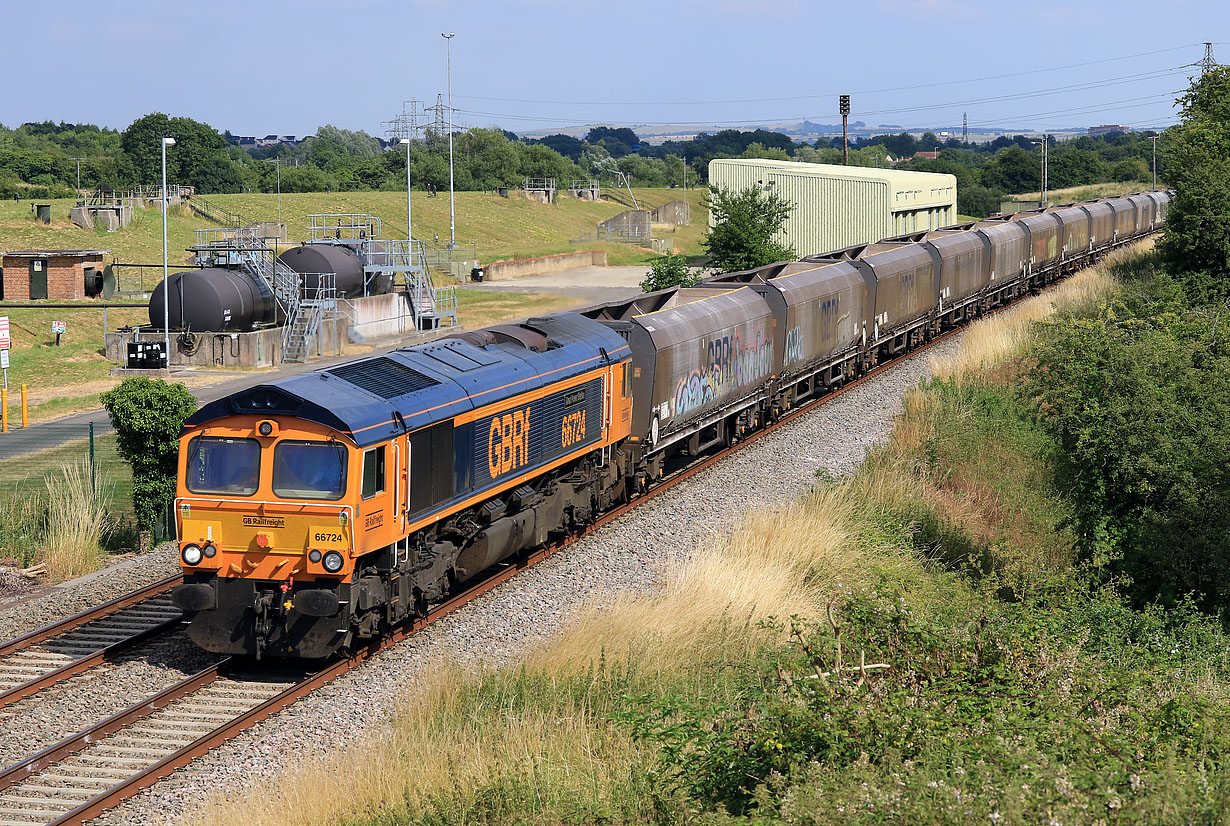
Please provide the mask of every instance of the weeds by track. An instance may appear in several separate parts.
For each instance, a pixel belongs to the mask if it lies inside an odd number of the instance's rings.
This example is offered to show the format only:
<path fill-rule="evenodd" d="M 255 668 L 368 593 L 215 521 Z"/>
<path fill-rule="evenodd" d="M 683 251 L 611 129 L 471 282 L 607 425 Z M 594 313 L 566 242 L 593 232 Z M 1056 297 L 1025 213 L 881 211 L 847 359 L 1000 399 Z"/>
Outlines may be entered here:
<path fill-rule="evenodd" d="M 27 759 L 0 773 L 0 826 L 81 823 L 113 807 L 246 730 L 517 575 L 626 514 L 630 510 L 704 470 L 803 415 L 965 329 L 963 323 L 882 364 L 841 387 L 802 404 L 732 446 L 698 458 L 670 473 L 646 492 L 603 515 L 583 531 L 497 566 L 490 576 L 432 609 L 425 618 L 415 619 L 346 658 L 340 658 L 311 673 L 297 673 L 282 666 L 259 666 L 232 658 L 207 669 Z M 56 624 L 0 647 L 0 656 L 56 636 Z M 92 616 L 117 603 L 131 605 L 144 599 L 137 592 L 65 621 Z M 168 589 L 180 580 L 175 576 L 153 586 Z M 980 317 L 997 313 L 1017 303 L 1018 298 Z"/>

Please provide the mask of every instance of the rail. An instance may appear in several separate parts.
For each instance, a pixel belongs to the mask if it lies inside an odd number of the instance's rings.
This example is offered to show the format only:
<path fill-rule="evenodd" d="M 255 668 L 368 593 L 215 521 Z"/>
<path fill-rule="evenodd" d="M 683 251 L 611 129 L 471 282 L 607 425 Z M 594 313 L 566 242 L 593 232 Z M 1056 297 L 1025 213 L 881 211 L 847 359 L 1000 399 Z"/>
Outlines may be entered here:
<path fill-rule="evenodd" d="M 195 196 L 187 201 L 188 205 L 193 212 L 223 227 L 242 227 L 249 223 L 242 216 L 205 199 Z"/>
<path fill-rule="evenodd" d="M 77 824 L 96 816 L 194 761 L 213 748 L 346 673 L 509 580 L 525 570 L 611 523 L 642 503 L 661 494 L 821 406 L 966 329 L 962 323 L 866 371 L 856 379 L 785 412 L 780 418 L 729 447 L 689 461 L 687 465 L 676 469 L 644 493 L 606 513 L 581 531 L 496 567 L 496 573 L 432 609 L 426 617 L 413 620 L 349 657 L 337 660 L 260 703 L 238 711 L 234 717 L 168 754 L 151 749 L 166 756 L 152 759 L 115 784 L 99 792 L 97 784 L 99 770 L 95 763 L 82 773 L 93 776 L 86 788 L 91 796 L 66 812 L 63 789 L 77 778 L 62 774 L 48 775 L 51 770 L 67 757 L 82 751 L 89 743 L 106 743 L 105 735 L 121 732 L 158 710 L 184 698 L 220 679 L 225 662 L 192 677 L 86 731 L 68 738 L 0 774 L 0 790 L 6 790 L 5 798 L 41 802 L 35 795 L 61 792 L 63 796 L 51 824 Z M 21 783 L 44 776 L 51 786 L 33 784 L 27 793 Z M 985 315 L 992 315 L 1017 303 L 1011 300 Z M 159 737 L 158 729 L 152 729 L 152 736 Z"/>
<path fill-rule="evenodd" d="M 370 214 L 352 213 L 308 214 L 309 241 L 348 240 L 363 240 L 377 238 L 381 235 L 381 219 Z"/>

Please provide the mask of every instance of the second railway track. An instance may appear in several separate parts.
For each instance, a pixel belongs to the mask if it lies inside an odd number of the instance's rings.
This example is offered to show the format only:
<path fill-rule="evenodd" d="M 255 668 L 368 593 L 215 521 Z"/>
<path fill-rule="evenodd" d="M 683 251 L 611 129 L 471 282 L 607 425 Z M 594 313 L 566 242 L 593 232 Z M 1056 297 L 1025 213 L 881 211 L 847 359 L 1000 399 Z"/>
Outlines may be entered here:
<path fill-rule="evenodd" d="M 182 577 L 173 576 L 0 645 L 0 709 L 57 683 L 82 673 L 125 651 L 177 627 L 182 617 L 181 612 L 170 604 L 169 591 Z"/>

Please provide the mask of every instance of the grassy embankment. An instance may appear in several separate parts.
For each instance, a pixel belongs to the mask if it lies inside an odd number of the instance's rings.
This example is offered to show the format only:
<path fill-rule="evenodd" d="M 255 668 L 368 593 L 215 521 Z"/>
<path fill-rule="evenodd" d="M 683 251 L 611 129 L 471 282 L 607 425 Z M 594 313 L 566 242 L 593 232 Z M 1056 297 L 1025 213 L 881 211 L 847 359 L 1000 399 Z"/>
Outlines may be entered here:
<path fill-rule="evenodd" d="M 1052 205 L 1070 203 L 1078 201 L 1117 196 L 1137 192 L 1153 190 L 1152 180 L 1145 182 L 1110 182 L 1048 190 L 1048 203 Z M 1037 202 L 1041 196 L 1040 192 L 1011 195 L 1012 200 Z M 1162 182 L 1158 186 L 1165 186 Z"/>
<path fill-rule="evenodd" d="M 911 394 L 888 444 L 873 451 L 859 472 L 773 510 L 750 513 L 733 535 L 705 544 L 653 597 L 627 598 L 578 618 L 514 668 L 471 674 L 439 661 L 378 741 L 360 743 L 322 764 L 296 766 L 279 786 L 210 806 L 206 819 L 215 824 L 672 823 L 1163 823 L 1223 821 L 1230 796 L 1225 773 L 1227 640 L 1216 624 L 1184 608 L 1134 611 L 1112 590 L 1089 587 L 1063 524 L 1071 509 L 1050 484 L 1054 444 L 1016 387 L 1036 320 L 1057 313 L 1085 312 L 1116 287 L 1106 265 L 971 328 L 958 354 L 935 365 L 936 378 Z"/>
<path fill-rule="evenodd" d="M 102 356 L 103 315 L 93 301 L 83 301 L 80 310 L 6 309 L 14 333 L 10 383 L 29 385 L 31 421 L 41 421 L 98 407 L 98 396 L 118 382 L 108 374 L 113 365 Z M 592 231 L 596 223 L 625 209 L 622 204 L 562 198 L 550 207 L 523 199 L 469 192 L 457 194 L 458 237 L 478 240 L 480 260 L 537 256 L 596 246 L 569 244 L 571 239 Z M 132 226 L 115 233 L 82 230 L 67 220 L 70 201 L 53 201 L 53 223 L 47 227 L 31 219 L 27 202 L 0 202 L 0 250 L 35 248 L 102 248 L 112 250 L 115 260 L 132 263 L 161 262 L 161 219 L 155 210 L 138 210 Z M 391 237 L 404 225 L 405 195 L 389 191 L 335 194 L 283 194 L 283 215 L 292 238 L 304 236 L 308 213 L 361 212 L 381 216 Z M 499 296 L 463 289 L 459 297 L 459 321 L 470 328 L 522 316 L 559 310 L 575 304 L 553 295 L 502 292 Z M 195 229 L 208 224 L 185 207 L 176 207 L 167 214 L 172 267 L 185 265 L 190 258 L 183 249 L 193 243 Z M 448 199 L 415 193 L 416 234 L 425 237 L 448 231 Z M 277 195 L 249 194 L 209 198 L 252 220 L 277 217 Z M 675 231 L 677 246 L 695 255 L 705 224 L 698 191 L 688 192 L 697 219 Z M 148 322 L 144 308 L 115 308 L 106 314 L 110 328 Z M 603 244 L 613 264 L 642 261 L 651 255 L 647 250 L 618 244 Z M 677 190 L 637 190 L 638 201 L 657 206 L 677 197 Z M 50 328 L 52 320 L 65 320 L 68 330 L 57 350 Z M 146 286 L 152 288 L 161 275 L 157 269 L 143 270 Z M 10 393 L 10 413 L 15 421 L 19 415 L 19 396 Z M 215 379 L 193 379 L 202 384 Z"/>

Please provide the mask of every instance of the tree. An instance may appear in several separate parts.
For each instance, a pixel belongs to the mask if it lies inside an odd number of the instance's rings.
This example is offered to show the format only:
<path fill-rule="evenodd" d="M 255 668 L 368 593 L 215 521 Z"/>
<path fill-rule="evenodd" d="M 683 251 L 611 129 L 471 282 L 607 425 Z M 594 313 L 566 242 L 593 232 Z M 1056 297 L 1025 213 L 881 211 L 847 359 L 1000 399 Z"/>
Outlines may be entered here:
<path fill-rule="evenodd" d="M 1190 296 L 1201 302 L 1214 301 L 1230 296 L 1230 221 L 1226 220 L 1230 213 L 1230 67 L 1217 67 L 1195 80 L 1186 94 L 1179 101 L 1183 108 L 1180 124 L 1168 130 L 1159 142 L 1159 150 L 1164 160 L 1167 180 L 1176 193 L 1169 207 L 1165 228 L 1159 249 L 1169 271 L 1186 285 Z"/>
<path fill-rule="evenodd" d="M 702 243 L 702 247 L 710 257 L 711 265 L 718 272 L 745 270 L 796 257 L 794 250 L 773 239 L 781 233 L 793 207 L 785 198 L 774 192 L 767 193 L 756 187 L 750 187 L 738 192 L 720 187 L 708 195 L 705 202 L 714 223 Z"/>
<path fill-rule="evenodd" d="M 981 184 L 986 187 L 1012 193 L 1018 193 L 1039 190 L 1041 182 L 1041 161 L 1039 157 L 1028 153 L 1017 145 L 1002 151 L 984 166 L 981 173 Z"/>
<path fill-rule="evenodd" d="M 1230 556 L 1225 553 L 1226 536 L 1230 535 L 1230 429 L 1230 344 L 1222 333 L 1230 318 L 1224 306 L 1194 311 L 1177 283 L 1159 275 L 1156 285 L 1128 285 L 1126 295 L 1094 317 L 1063 317 L 1047 323 L 1035 339 L 1038 368 L 1030 373 L 1027 392 L 1038 402 L 1042 419 L 1054 430 L 1064 451 L 1057 477 L 1073 507 L 1078 544 L 1085 556 L 1112 574 L 1126 574 L 1137 602 L 1175 601 L 1195 592 L 1206 609 L 1214 611 L 1230 606 Z"/>
<path fill-rule="evenodd" d="M 790 156 L 784 149 L 778 148 L 769 148 L 757 143 L 752 143 L 746 148 L 742 154 L 742 158 L 757 159 L 790 160 Z"/>
<path fill-rule="evenodd" d="M 979 218 L 983 218 L 999 210 L 1004 197 L 1003 192 L 976 185 L 963 186 L 958 185 L 957 194 L 957 209 L 960 214 Z"/>
<path fill-rule="evenodd" d="M 910 134 L 905 131 L 897 135 L 888 135 L 880 136 L 876 139 L 891 154 L 897 158 L 908 158 L 913 156 L 919 149 L 918 141 Z"/>
<path fill-rule="evenodd" d="M 1111 177 L 1118 182 L 1151 181 L 1151 169 L 1145 161 L 1139 158 L 1132 158 L 1115 163 L 1111 170 Z"/>
<path fill-rule="evenodd" d="M 216 180 L 218 176 L 217 161 L 229 163 L 225 138 L 210 126 L 185 117 L 171 118 L 162 113 L 152 113 L 136 120 L 125 129 L 121 136 L 121 147 L 128 159 L 139 183 L 152 184 L 161 183 L 161 141 L 163 137 L 174 137 L 177 143 L 167 149 L 167 168 L 168 182 L 205 187 L 209 180 Z"/>
<path fill-rule="evenodd" d="M 691 270 L 688 266 L 686 256 L 668 253 L 653 260 L 646 278 L 640 283 L 640 287 L 645 293 L 676 287 L 687 287 L 696 284 L 699 279 L 699 274 Z"/>
<path fill-rule="evenodd" d="M 155 530 L 175 497 L 178 456 L 178 440 L 184 421 L 197 409 L 196 401 L 183 385 L 162 380 L 141 377 L 125 379 L 118 387 L 102 394 L 101 399 L 116 432 L 118 451 L 133 469 L 133 503 L 138 524 L 142 529 Z"/>

